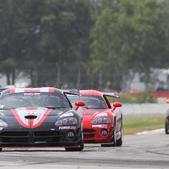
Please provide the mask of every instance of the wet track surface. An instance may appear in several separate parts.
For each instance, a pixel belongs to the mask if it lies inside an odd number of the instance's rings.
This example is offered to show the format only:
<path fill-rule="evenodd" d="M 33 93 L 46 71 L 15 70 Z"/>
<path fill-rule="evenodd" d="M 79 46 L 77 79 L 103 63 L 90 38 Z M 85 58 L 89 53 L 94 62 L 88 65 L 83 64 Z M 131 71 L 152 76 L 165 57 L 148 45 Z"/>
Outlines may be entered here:
<path fill-rule="evenodd" d="M 100 169 L 107 169 L 111 168 L 118 169 L 129 169 L 134 168 L 138 169 L 145 168 L 149 169 L 158 168 L 162 169 L 169 168 L 169 135 L 165 135 L 163 130 L 158 132 L 138 135 L 130 136 L 124 136 L 124 143 L 122 147 L 102 147 L 98 144 L 86 144 L 83 152 L 67 152 L 60 148 L 55 148 L 35 149 L 31 148 L 27 149 L 4 149 L 0 156 L 0 168 L 4 168 L 8 169 L 21 167 L 25 169 L 29 168 L 38 169 L 45 169 L 49 168 L 51 169 L 55 168 L 66 169 Z"/>

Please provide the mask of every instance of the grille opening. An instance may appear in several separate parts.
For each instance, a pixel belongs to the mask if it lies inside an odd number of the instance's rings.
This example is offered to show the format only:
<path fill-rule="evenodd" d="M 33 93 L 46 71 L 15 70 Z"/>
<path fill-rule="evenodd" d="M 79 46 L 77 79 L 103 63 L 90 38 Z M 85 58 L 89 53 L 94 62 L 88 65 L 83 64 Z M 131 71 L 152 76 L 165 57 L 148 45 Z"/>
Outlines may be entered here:
<path fill-rule="evenodd" d="M 42 136 L 47 137 L 53 136 L 57 137 L 55 136 L 60 136 L 60 133 L 56 131 L 36 131 L 38 132 L 33 132 L 33 135 L 36 137 L 44 137 Z"/>
<path fill-rule="evenodd" d="M 93 129 L 83 129 L 83 132 L 95 132 L 95 130 Z"/>
<path fill-rule="evenodd" d="M 94 136 L 94 134 L 84 134 L 84 138 L 93 138 Z"/>
<path fill-rule="evenodd" d="M 56 137 L 50 138 L 38 137 L 40 138 L 35 138 L 34 137 L 33 142 L 43 142 L 50 143 L 59 141 L 59 138 L 54 138 Z"/>
<path fill-rule="evenodd" d="M 9 143 L 15 142 L 16 143 L 26 143 L 30 141 L 26 138 L 2 138 L 2 142 Z"/>
<path fill-rule="evenodd" d="M 29 135 L 29 132 L 21 132 L 17 131 L 19 132 L 15 131 L 10 131 L 12 132 L 2 132 L 0 135 L 0 136 L 4 137 L 2 136 L 9 137 L 11 136 L 12 138 L 12 136 L 17 137 L 24 137 Z"/>

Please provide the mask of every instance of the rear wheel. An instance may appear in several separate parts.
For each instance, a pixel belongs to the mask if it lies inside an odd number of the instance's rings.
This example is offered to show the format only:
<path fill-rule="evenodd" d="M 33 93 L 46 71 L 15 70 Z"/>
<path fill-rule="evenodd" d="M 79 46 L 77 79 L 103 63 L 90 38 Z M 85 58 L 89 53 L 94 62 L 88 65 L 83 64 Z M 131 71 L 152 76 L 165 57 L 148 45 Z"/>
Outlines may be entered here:
<path fill-rule="evenodd" d="M 84 143 L 82 141 L 78 147 L 66 147 L 65 150 L 68 151 L 82 151 L 84 148 Z"/>
<path fill-rule="evenodd" d="M 166 119 L 165 124 L 165 134 L 169 134 L 169 125 Z"/>
<path fill-rule="evenodd" d="M 2 150 L 2 148 L 0 148 L 0 153 Z"/>

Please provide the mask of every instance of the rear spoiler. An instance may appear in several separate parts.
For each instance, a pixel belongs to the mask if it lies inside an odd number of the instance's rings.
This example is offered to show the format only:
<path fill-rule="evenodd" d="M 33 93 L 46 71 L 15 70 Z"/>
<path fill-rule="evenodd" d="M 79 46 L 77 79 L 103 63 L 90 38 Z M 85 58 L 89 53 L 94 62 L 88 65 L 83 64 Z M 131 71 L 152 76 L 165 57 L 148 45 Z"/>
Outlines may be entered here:
<path fill-rule="evenodd" d="M 117 93 L 113 93 L 103 92 L 103 95 L 107 97 L 109 97 L 120 98 L 119 94 Z"/>
<path fill-rule="evenodd" d="M 64 89 L 60 91 L 64 94 L 76 95 L 80 95 L 80 91 L 76 89 Z"/>

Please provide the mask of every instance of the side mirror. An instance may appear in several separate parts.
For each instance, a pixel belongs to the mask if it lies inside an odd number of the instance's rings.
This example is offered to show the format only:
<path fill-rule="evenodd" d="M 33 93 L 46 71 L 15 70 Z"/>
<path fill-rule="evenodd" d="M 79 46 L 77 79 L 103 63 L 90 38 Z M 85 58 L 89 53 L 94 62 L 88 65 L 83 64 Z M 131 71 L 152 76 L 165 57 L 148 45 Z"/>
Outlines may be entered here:
<path fill-rule="evenodd" d="M 85 106 L 85 102 L 82 100 L 77 100 L 75 103 L 75 111 L 77 111 L 79 107 Z"/>
<path fill-rule="evenodd" d="M 120 102 L 115 102 L 112 104 L 114 108 L 121 107 L 122 107 L 122 103 Z"/>
<path fill-rule="evenodd" d="M 169 99 L 167 99 L 166 102 L 167 103 L 169 104 Z"/>

